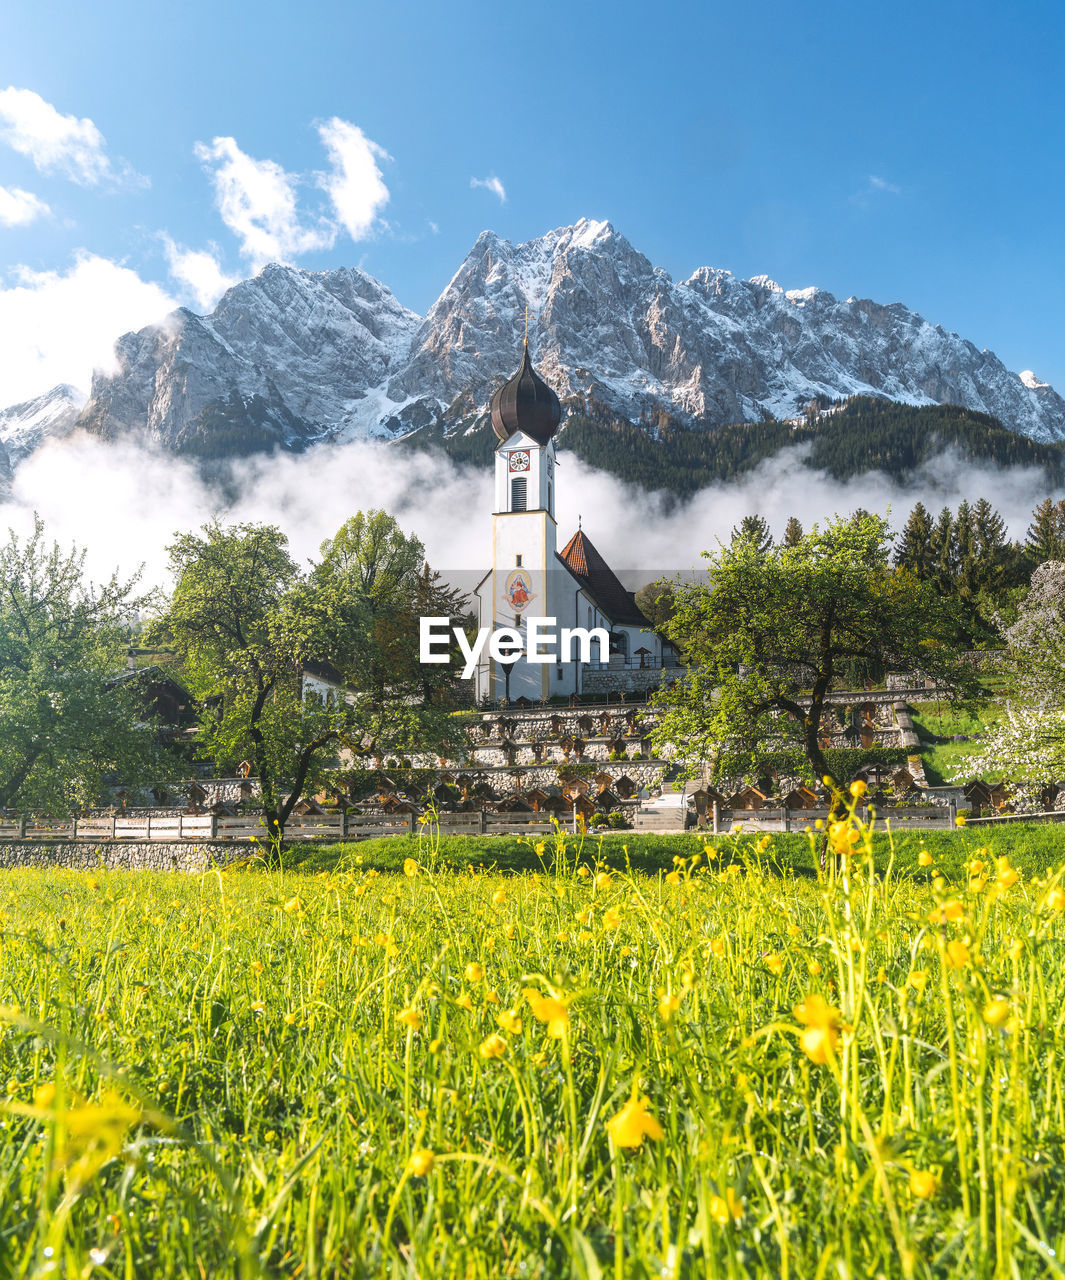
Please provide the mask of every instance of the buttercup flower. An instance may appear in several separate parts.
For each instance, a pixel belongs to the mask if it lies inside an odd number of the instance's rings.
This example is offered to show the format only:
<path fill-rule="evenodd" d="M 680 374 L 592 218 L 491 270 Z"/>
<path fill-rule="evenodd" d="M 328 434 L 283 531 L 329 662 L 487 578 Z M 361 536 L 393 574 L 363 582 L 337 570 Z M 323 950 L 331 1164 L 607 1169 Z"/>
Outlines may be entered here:
<path fill-rule="evenodd" d="M 1010 1012 L 1009 1002 L 1005 998 L 997 997 L 988 1002 L 985 1006 L 982 1015 L 985 1022 L 992 1026 L 998 1026 L 1004 1023 Z"/>
<path fill-rule="evenodd" d="M 799 1042 L 801 1050 L 817 1065 L 824 1065 L 838 1049 L 841 1014 L 839 1009 L 829 1005 L 820 993 L 811 993 L 793 1010 L 795 1018 L 807 1028 L 800 1035 Z"/>
<path fill-rule="evenodd" d="M 479 1053 L 485 1060 L 500 1057 L 506 1052 L 506 1039 L 497 1033 L 492 1033 L 479 1045 Z"/>
<path fill-rule="evenodd" d="M 680 998 L 671 993 L 665 993 L 660 999 L 658 1003 L 658 1013 L 662 1021 L 667 1022 L 671 1021 L 674 1016 L 679 1009 L 681 1003 Z"/>
<path fill-rule="evenodd" d="M 553 997 L 543 995 L 535 987 L 523 989 L 523 995 L 537 1020 L 547 1025 L 547 1034 L 553 1038 L 563 1038 L 569 1025 L 569 1012 L 565 1004 Z"/>
<path fill-rule="evenodd" d="M 435 1162 L 435 1156 L 431 1150 L 422 1148 L 414 1151 L 409 1160 L 409 1169 L 413 1176 L 425 1176 L 433 1169 Z"/>
<path fill-rule="evenodd" d="M 634 1095 L 621 1109 L 616 1115 L 606 1122 L 607 1131 L 615 1147 L 622 1148 L 640 1148 L 645 1137 L 660 1141 L 664 1136 L 664 1132 L 660 1124 L 648 1110 L 648 1098 Z"/>
<path fill-rule="evenodd" d="M 727 1226 L 731 1221 L 740 1219 L 743 1215 L 742 1203 L 737 1197 L 732 1187 L 727 1187 L 724 1197 L 716 1195 L 711 1197 L 708 1208 L 711 1218 L 722 1227 Z"/>

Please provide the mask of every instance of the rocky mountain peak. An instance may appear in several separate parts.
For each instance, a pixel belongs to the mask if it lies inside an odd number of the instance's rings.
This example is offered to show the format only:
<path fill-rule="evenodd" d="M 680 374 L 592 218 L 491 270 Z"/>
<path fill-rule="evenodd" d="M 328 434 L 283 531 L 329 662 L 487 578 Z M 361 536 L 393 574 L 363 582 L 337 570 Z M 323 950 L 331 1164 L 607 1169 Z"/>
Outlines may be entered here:
<path fill-rule="evenodd" d="M 654 421 L 662 412 L 696 430 L 797 414 L 811 399 L 869 395 L 916 404 L 951 403 L 997 416 L 1007 427 L 1041 441 L 1065 439 L 1065 400 L 1030 372 L 1011 374 L 996 357 L 904 307 L 851 297 L 842 301 L 816 286 L 787 290 L 766 275 L 742 280 L 726 270 L 705 265 L 680 282 L 643 256 L 608 222 L 585 219 L 518 244 L 484 230 L 424 319 L 403 307 L 384 284 L 355 267 L 316 272 L 274 264 L 228 290 L 210 316 L 179 310 L 160 324 L 122 337 L 116 347 L 118 373 L 97 376 L 78 424 L 107 438 L 130 432 L 180 452 L 219 457 L 352 435 L 392 436 L 439 422 L 466 422 L 483 413 L 494 388 L 517 368 L 528 306 L 530 344 L 536 366 L 564 402 L 593 401 L 630 422 Z M 36 420 L 49 435 L 52 418 L 22 405 L 0 413 L 0 440 L 15 461 L 42 436 L 21 425 Z M 55 431 L 67 430 L 74 400 L 56 401 Z"/>

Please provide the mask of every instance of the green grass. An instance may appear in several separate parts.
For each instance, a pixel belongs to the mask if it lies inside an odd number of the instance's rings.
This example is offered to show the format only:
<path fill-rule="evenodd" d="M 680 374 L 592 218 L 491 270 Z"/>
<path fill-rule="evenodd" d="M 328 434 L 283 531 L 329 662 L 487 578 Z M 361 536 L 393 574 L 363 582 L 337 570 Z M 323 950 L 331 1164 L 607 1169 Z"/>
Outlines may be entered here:
<path fill-rule="evenodd" d="M 615 837 L 547 849 L 551 870 L 528 871 L 529 848 L 507 840 L 389 840 L 314 851 L 286 872 L 240 869 L 201 876 L 10 870 L 0 885 L 0 1094 L 6 1093 L 0 1149 L 0 1276 L 98 1277 L 671 1276 L 1048 1276 L 1065 1246 L 1064 916 L 1049 895 L 1063 847 L 1055 827 L 903 836 L 889 873 L 885 839 L 848 860 L 846 876 L 815 877 L 803 836 L 722 840 L 709 860 L 700 837 Z M 985 882 L 1006 850 L 1021 878 L 991 893 Z M 622 1113 L 619 1141 L 647 1114 L 640 1146 L 614 1146 L 607 1123 Z M 982 1016 L 993 996 L 1005 1001 L 993 1025 Z"/>
<path fill-rule="evenodd" d="M 891 843 L 896 871 L 917 873 L 920 849 L 929 849 L 939 866 L 958 875 L 975 848 L 991 843 L 996 851 L 1008 855 L 1026 875 L 1039 875 L 1059 863 L 1065 855 L 1065 824 L 1012 823 L 994 828 L 977 825 L 962 831 L 900 832 Z M 718 847 L 722 866 L 734 861 L 752 843 L 748 837 L 738 844 L 731 836 L 705 836 L 695 833 L 668 835 L 617 832 L 568 838 L 567 856 L 591 867 L 601 862 L 615 869 L 629 869 L 649 875 L 672 870 L 674 856 L 689 857 L 705 843 Z M 289 846 L 283 865 L 295 875 L 366 871 L 401 872 L 405 859 L 419 854 L 418 838 L 384 837 L 329 845 L 305 843 Z M 543 857 L 536 854 L 536 837 L 442 836 L 437 843 L 440 865 L 456 872 L 487 871 L 512 874 L 550 870 L 553 866 L 554 837 L 545 839 Z M 813 876 L 817 871 L 820 835 L 797 832 L 775 836 L 764 859 L 768 866 L 800 876 Z M 890 851 L 886 837 L 878 837 L 881 863 Z"/>
<path fill-rule="evenodd" d="M 922 741 L 922 758 L 927 778 L 932 785 L 946 785 L 969 781 L 971 775 L 966 774 L 966 762 L 981 752 L 982 746 L 979 740 L 959 743 L 936 740 L 953 736 L 980 734 L 997 718 L 1000 710 L 996 704 L 990 703 L 973 709 L 955 708 L 943 702 L 914 703 L 911 708 L 914 726 Z M 998 781 L 1000 774 L 985 775 L 987 781 Z"/>

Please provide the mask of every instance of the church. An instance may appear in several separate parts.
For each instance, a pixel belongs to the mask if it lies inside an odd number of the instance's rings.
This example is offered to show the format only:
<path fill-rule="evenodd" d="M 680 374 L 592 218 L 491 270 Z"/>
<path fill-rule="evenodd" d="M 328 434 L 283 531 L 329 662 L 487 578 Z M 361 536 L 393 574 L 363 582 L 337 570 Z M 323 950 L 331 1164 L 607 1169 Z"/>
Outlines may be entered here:
<path fill-rule="evenodd" d="M 674 661 L 672 646 L 655 632 L 627 590 L 580 527 L 559 552 L 555 510 L 559 474 L 554 439 L 562 418 L 559 398 L 532 367 L 526 337 L 520 368 L 491 398 L 491 422 L 497 440 L 492 528 L 491 568 L 473 591 L 479 626 L 495 633 L 508 628 L 521 635 L 523 656 L 510 664 L 491 658 L 486 645 L 474 675 L 477 700 L 538 700 L 585 692 L 588 672 L 636 667 L 658 669 Z M 600 638 L 581 651 L 575 644 L 569 657 L 557 640 L 540 644 L 539 653 L 555 655 L 549 662 L 529 660 L 528 636 L 539 628 L 561 635 L 564 628 L 600 631 Z"/>

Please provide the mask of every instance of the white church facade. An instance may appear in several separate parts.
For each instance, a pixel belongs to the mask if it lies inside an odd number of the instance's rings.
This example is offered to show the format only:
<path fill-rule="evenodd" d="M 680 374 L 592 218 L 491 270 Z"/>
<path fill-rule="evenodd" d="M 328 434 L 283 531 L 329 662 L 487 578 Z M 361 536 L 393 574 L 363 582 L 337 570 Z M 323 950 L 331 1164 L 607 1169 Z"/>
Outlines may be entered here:
<path fill-rule="evenodd" d="M 631 667 L 659 668 L 673 661 L 672 647 L 655 632 L 626 589 L 580 527 L 559 552 L 555 509 L 558 473 L 554 438 L 562 418 L 558 397 L 533 369 L 526 341 L 521 364 L 514 376 L 495 393 L 491 405 L 492 426 L 497 439 L 492 530 L 491 568 L 473 591 L 479 626 L 498 633 L 512 630 L 512 648 L 521 647 L 522 657 L 508 664 L 490 656 L 486 645 L 475 674 L 475 696 L 480 700 L 538 700 L 584 692 L 587 671 Z M 572 644 L 568 655 L 563 641 L 566 630 L 600 634 L 589 645 Z M 529 638 L 540 635 L 539 654 L 550 661 L 530 660 Z"/>

